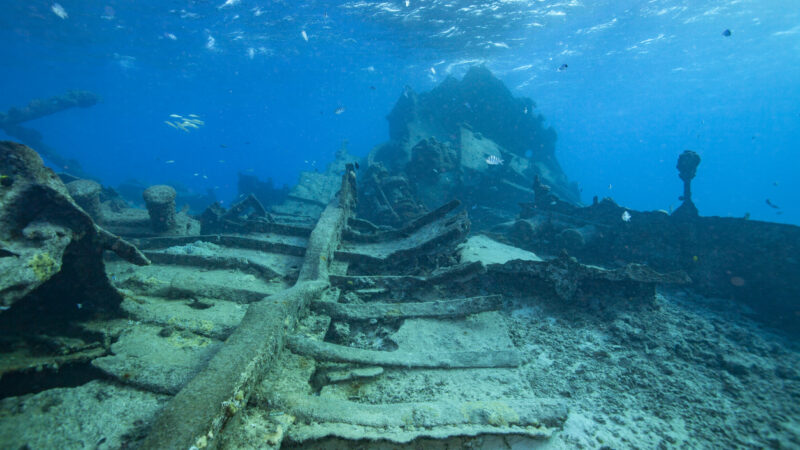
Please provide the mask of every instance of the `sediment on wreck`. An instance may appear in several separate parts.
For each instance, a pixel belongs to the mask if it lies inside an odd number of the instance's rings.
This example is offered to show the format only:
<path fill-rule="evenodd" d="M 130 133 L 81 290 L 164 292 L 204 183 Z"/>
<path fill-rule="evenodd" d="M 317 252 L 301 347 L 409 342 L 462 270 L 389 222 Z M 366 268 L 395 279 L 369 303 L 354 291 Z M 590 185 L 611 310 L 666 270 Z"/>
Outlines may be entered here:
<path fill-rule="evenodd" d="M 355 204 L 355 173 L 352 166 L 348 165 L 337 197 L 326 207 L 310 236 L 304 261 L 298 280 L 293 287 L 251 305 L 238 328 L 227 340 L 224 347 L 212 358 L 207 367 L 182 389 L 159 414 L 142 446 L 146 449 L 203 447 L 218 434 L 229 418 L 245 405 L 259 379 L 280 356 L 289 330 L 293 328 L 300 312 L 330 286 L 328 268 L 334 252 L 341 240 L 343 230 Z"/>

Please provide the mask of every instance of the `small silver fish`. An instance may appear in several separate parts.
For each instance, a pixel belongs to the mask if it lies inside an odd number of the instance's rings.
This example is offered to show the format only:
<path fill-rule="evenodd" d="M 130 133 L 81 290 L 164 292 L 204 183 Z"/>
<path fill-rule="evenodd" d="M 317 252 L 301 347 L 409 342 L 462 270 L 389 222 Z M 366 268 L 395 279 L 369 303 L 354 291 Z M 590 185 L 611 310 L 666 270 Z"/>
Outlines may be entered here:
<path fill-rule="evenodd" d="M 68 14 L 64 8 L 63 7 L 63 6 L 58 3 L 54 3 L 51 7 L 51 11 L 60 18 L 64 20 L 68 18 Z"/>
<path fill-rule="evenodd" d="M 624 222 L 630 222 L 632 217 L 630 213 L 626 210 L 622 213 L 622 215 L 621 217 Z"/>
<path fill-rule="evenodd" d="M 491 155 L 486 158 L 485 162 L 489 165 L 502 165 L 504 162 L 504 160 L 494 155 Z"/>
<path fill-rule="evenodd" d="M 309 38 L 305 30 L 301 30 L 301 35 L 304 40 L 304 41 L 308 42 L 309 40 Z"/>
<path fill-rule="evenodd" d="M 241 0 L 226 0 L 225 2 L 217 7 L 218 9 L 222 9 L 234 6 L 240 3 Z"/>
<path fill-rule="evenodd" d="M 333 112 L 337 115 L 339 115 L 345 112 L 345 108 L 343 107 L 339 107 Z"/>

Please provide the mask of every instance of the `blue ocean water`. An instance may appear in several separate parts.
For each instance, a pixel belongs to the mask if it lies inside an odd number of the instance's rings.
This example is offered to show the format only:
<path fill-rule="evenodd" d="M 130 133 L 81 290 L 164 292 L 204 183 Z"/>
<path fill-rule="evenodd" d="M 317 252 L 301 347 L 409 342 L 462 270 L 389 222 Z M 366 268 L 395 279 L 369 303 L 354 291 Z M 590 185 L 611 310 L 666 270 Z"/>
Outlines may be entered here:
<path fill-rule="evenodd" d="M 26 124 L 42 133 L 45 142 L 64 156 L 78 160 L 86 171 L 112 186 L 131 179 L 184 186 L 198 193 L 210 191 L 227 203 L 236 196 L 237 173 L 242 172 L 292 186 L 301 171 L 325 167 L 345 139 L 351 152 L 362 157 L 389 136 L 385 117 L 407 85 L 420 92 L 431 89 L 449 76 L 461 77 L 469 66 L 483 63 L 517 95 L 530 97 L 558 134 L 556 154 L 569 178 L 580 186 L 584 203 L 607 195 L 633 209 L 668 209 L 677 205 L 681 186 L 675 166 L 678 153 L 691 148 L 703 157 L 694 186 L 694 199 L 702 215 L 749 216 L 761 220 L 800 224 L 798 165 L 800 126 L 800 9 L 796 0 L 755 0 L 491 1 L 423 0 L 324 2 L 234 0 L 141 2 L 4 0 L 0 22 L 0 111 L 77 88 L 99 93 L 103 102 L 89 109 L 72 109 Z M 187 132 L 167 125 L 171 114 L 200 116 L 205 125 Z"/>

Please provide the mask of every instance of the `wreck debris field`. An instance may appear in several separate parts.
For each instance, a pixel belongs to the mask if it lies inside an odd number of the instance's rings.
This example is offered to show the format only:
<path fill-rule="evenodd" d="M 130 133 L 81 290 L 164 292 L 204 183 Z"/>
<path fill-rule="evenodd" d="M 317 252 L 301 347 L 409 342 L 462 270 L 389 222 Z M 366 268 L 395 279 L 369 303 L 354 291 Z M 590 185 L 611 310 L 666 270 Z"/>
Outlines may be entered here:
<path fill-rule="evenodd" d="M 449 449 L 800 448 L 800 222 L 797 144 L 800 140 L 800 59 L 797 18 L 778 2 L 657 1 L 609 2 L 502 1 L 274 2 L 231 0 L 161 4 L 32 1 L 9 4 L 0 18 L 1 85 L 0 96 L 0 448 L 19 449 Z"/>

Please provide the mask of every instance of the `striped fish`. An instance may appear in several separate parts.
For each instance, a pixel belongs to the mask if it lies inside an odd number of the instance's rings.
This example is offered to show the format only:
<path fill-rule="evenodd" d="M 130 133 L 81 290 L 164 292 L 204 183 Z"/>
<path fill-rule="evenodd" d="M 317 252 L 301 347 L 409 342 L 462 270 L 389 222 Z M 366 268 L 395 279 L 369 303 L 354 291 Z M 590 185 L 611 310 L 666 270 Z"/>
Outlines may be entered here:
<path fill-rule="evenodd" d="M 485 160 L 488 165 L 501 165 L 505 162 L 500 158 L 494 155 L 490 155 Z"/>

